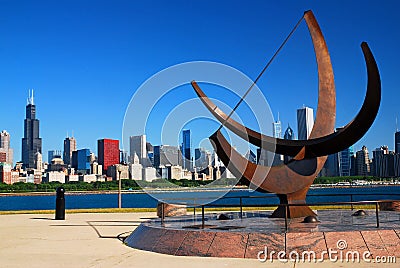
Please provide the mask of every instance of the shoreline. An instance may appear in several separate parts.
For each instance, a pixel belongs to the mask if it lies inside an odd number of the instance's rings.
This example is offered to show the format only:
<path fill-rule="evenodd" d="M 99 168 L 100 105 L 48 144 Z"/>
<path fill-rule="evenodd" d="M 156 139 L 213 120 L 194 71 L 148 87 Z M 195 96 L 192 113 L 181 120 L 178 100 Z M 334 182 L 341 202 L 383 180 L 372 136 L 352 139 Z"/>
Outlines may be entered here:
<path fill-rule="evenodd" d="M 195 192 L 220 191 L 227 190 L 223 188 L 209 189 L 185 188 L 186 189 L 178 188 L 172 188 L 170 189 L 150 190 L 146 189 L 134 190 L 121 190 L 122 194 L 147 194 L 153 192 L 180 192 L 184 191 L 189 192 Z M 400 184 L 377 184 L 355 185 L 335 185 L 313 184 L 309 189 L 333 188 L 331 189 L 340 188 L 364 188 L 387 187 L 400 187 Z M 19 196 L 55 196 L 56 192 L 52 191 L 53 192 L 0 192 L 0 197 Z M 72 195 L 86 195 L 109 194 L 118 194 L 118 190 L 103 190 L 101 191 L 73 191 L 65 192 L 65 196 Z M 229 191 L 242 191 L 249 190 L 248 187 L 234 187 Z"/>

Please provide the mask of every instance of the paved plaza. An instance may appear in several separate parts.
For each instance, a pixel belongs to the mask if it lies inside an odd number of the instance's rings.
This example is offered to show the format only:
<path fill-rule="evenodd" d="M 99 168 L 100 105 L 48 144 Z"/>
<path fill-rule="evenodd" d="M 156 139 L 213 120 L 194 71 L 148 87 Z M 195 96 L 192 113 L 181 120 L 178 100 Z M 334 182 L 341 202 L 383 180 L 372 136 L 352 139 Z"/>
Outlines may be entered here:
<path fill-rule="evenodd" d="M 143 267 L 149 268 L 154 267 L 208 267 L 321 267 L 399 267 L 398 263 L 391 264 L 349 263 L 325 261 L 321 263 L 295 263 L 291 262 L 283 263 L 275 260 L 271 263 L 268 261 L 263 263 L 255 259 L 175 256 L 139 250 L 126 246 L 122 240 L 130 234 L 141 222 L 155 217 L 155 212 L 149 213 L 89 213 L 67 214 L 66 220 L 58 221 L 54 220 L 54 215 L 38 214 L 0 215 L 1 224 L 0 233 L 0 267 Z"/>

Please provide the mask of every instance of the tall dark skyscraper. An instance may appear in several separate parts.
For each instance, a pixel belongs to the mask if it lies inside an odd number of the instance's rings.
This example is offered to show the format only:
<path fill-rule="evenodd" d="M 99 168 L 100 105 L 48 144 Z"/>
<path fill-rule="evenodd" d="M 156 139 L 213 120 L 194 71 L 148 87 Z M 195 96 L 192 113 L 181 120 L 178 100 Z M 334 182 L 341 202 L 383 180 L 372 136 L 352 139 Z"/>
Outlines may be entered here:
<path fill-rule="evenodd" d="M 183 159 L 184 168 L 191 170 L 191 143 L 190 130 L 183 130 L 183 141 L 182 145 Z"/>
<path fill-rule="evenodd" d="M 294 133 L 291 127 L 290 126 L 289 124 L 284 134 L 284 139 L 290 140 L 294 140 Z"/>
<path fill-rule="evenodd" d="M 345 149 L 340 152 L 339 153 L 339 176 L 351 176 L 351 157 L 354 155 L 352 146 L 351 148 L 350 146 L 349 148 Z"/>
<path fill-rule="evenodd" d="M 71 165 L 72 163 L 72 152 L 75 151 L 76 151 L 76 139 L 73 137 L 66 137 L 64 141 L 64 145 L 63 160 L 66 165 Z"/>
<path fill-rule="evenodd" d="M 292 129 L 288 123 L 288 126 L 284 134 L 284 139 L 290 140 L 294 140 L 294 133 Z M 285 155 L 284 158 L 284 163 L 286 164 L 290 161 L 291 157 Z"/>
<path fill-rule="evenodd" d="M 395 133 L 395 152 L 396 154 L 400 154 L 400 131 L 397 130 Z"/>
<path fill-rule="evenodd" d="M 42 153 L 42 140 L 39 136 L 39 121 L 36 117 L 36 107 L 34 103 L 33 90 L 31 94 L 29 94 L 28 103 L 26 107 L 26 118 L 24 121 L 24 136 L 22 139 L 22 160 L 24 168 L 35 168 L 35 155 L 37 152 Z"/>
<path fill-rule="evenodd" d="M 314 122 L 313 109 L 308 107 L 304 107 L 302 108 L 297 110 L 297 114 L 298 134 L 298 139 L 301 140 L 307 140 L 312 130 Z"/>

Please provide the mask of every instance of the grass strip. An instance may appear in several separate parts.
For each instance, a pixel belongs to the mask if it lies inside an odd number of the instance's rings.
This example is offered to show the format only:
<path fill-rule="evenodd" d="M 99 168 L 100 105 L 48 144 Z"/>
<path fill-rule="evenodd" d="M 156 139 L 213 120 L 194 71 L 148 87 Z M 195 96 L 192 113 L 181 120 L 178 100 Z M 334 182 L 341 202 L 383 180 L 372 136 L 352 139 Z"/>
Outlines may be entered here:
<path fill-rule="evenodd" d="M 67 209 L 65 214 L 86 213 L 131 213 L 156 212 L 158 209 L 154 208 L 96 208 L 90 209 Z M 15 211 L 0 211 L 0 215 L 30 214 L 54 214 L 56 210 L 19 210 Z M 328 206 L 311 206 L 311 209 L 316 210 L 335 210 L 339 209 L 346 210 L 350 210 L 352 206 L 346 205 L 332 205 Z M 207 212 L 232 211 L 240 211 L 240 207 L 206 207 L 205 210 Z M 277 206 L 270 206 L 266 207 L 243 207 L 242 211 L 264 211 L 262 210 L 270 211 L 275 210 Z M 374 209 L 376 206 L 368 204 L 370 205 L 354 205 L 352 210 L 365 209 Z M 201 213 L 201 208 L 196 208 L 196 213 Z M 193 212 L 193 208 L 188 208 L 187 211 L 189 212 Z"/>
<path fill-rule="evenodd" d="M 94 209 L 66 209 L 66 214 L 85 213 L 130 213 L 151 212 L 156 212 L 156 208 L 120 208 L 122 209 L 116 208 L 96 208 Z M 18 210 L 16 211 L 0 211 L 0 215 L 4 215 L 25 214 L 54 214 L 56 210 Z"/>

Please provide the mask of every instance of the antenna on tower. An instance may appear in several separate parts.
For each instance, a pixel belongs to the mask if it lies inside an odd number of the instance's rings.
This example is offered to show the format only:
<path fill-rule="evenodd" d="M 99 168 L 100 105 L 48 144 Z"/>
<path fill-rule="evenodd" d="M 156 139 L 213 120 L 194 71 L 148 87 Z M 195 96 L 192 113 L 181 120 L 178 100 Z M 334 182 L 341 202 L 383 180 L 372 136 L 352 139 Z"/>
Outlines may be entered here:
<path fill-rule="evenodd" d="M 396 121 L 395 119 L 396 125 L 396 132 L 399 132 L 398 127 L 398 119 L 396 115 Z"/>
<path fill-rule="evenodd" d="M 29 89 L 28 91 L 28 95 L 27 104 L 30 105 L 28 104 L 34 105 L 34 92 L 32 88 L 32 93 Z"/>
<path fill-rule="evenodd" d="M 280 120 L 280 115 L 278 110 L 278 119 L 277 117 L 278 121 L 277 119 L 278 123 Z"/>

